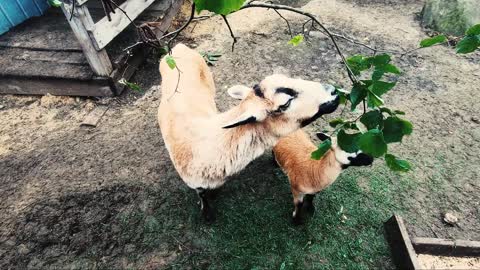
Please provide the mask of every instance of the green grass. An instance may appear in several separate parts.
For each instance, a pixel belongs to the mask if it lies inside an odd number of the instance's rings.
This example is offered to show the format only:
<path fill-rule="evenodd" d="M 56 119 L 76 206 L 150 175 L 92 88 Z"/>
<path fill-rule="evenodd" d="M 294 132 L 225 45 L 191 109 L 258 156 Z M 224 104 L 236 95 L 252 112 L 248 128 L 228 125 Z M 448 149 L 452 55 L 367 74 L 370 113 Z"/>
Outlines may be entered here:
<path fill-rule="evenodd" d="M 287 178 L 277 169 L 268 169 L 256 177 L 254 172 L 262 171 L 261 164 L 257 168 L 251 167 L 246 172 L 227 184 L 216 201 L 218 210 L 217 221 L 212 225 L 206 225 L 201 222 L 194 192 L 185 188 L 178 192 L 151 215 L 145 215 L 139 220 L 139 211 L 123 220 L 125 234 L 135 233 L 142 235 L 141 248 L 145 252 L 163 249 L 178 252 L 179 257 L 170 265 L 171 269 L 193 268 L 198 269 L 364 269 L 391 267 L 389 251 L 383 234 L 383 222 L 389 218 L 393 212 L 400 212 L 407 207 L 405 199 L 413 186 L 407 175 L 402 176 L 389 172 L 386 168 L 379 164 L 372 168 L 359 169 L 352 168 L 344 172 L 332 186 L 318 195 L 315 200 L 317 212 L 304 226 L 293 226 L 290 221 L 292 209 L 291 197 Z M 141 259 L 144 253 L 139 253 L 135 259 Z"/>

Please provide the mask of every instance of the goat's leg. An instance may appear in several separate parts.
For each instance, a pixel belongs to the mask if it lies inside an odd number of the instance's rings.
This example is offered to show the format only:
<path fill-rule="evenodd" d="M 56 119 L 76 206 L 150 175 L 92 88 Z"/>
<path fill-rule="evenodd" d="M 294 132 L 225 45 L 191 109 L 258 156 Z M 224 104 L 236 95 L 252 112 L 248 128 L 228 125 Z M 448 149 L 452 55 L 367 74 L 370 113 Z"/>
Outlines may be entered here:
<path fill-rule="evenodd" d="M 303 206 L 306 211 L 310 214 L 314 214 L 315 210 L 315 207 L 313 203 L 313 200 L 315 196 L 315 194 L 306 194 L 304 199 L 304 203 Z"/>
<path fill-rule="evenodd" d="M 303 224 L 302 209 L 303 203 L 303 199 L 304 195 L 294 190 L 292 190 L 293 195 L 294 199 L 294 206 L 295 208 L 293 213 L 292 216 L 293 223 L 297 225 Z"/>
<path fill-rule="evenodd" d="M 201 205 L 201 210 L 203 218 L 208 222 L 211 222 L 215 220 L 215 215 L 213 210 L 210 204 L 210 199 L 212 191 L 207 189 L 199 188 L 196 189 Z"/>

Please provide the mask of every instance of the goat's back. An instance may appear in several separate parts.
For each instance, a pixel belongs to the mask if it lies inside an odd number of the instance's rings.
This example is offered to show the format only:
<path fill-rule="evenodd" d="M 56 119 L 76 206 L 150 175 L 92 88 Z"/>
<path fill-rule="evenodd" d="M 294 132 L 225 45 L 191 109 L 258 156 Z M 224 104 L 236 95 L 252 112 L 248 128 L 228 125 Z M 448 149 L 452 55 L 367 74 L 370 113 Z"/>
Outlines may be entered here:
<path fill-rule="evenodd" d="M 160 63 L 160 71 L 162 79 L 162 84 L 161 89 L 162 95 L 161 99 L 162 105 L 166 110 L 171 110 L 180 114 L 186 114 L 198 116 L 204 114 L 216 113 L 216 106 L 214 101 L 215 89 L 213 78 L 209 68 L 200 54 L 193 50 L 182 44 L 178 44 L 172 50 L 171 57 L 175 60 L 176 66 L 173 70 L 167 63 L 167 59 L 168 55 L 163 58 Z"/>

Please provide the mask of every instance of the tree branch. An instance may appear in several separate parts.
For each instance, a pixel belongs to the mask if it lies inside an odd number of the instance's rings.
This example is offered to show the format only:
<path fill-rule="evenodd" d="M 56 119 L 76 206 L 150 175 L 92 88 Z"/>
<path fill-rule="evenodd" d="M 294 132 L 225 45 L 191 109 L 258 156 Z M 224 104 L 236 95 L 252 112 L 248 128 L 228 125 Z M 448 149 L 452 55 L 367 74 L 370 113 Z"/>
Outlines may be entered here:
<path fill-rule="evenodd" d="M 348 75 L 352 83 L 358 83 L 359 81 L 354 74 L 348 65 L 344 56 L 335 39 L 335 38 L 329 30 L 312 14 L 298 9 L 293 8 L 289 6 L 273 4 L 261 3 L 255 3 L 251 1 L 246 5 L 239 9 L 242 10 L 248 8 L 270 8 L 276 10 L 286 10 L 305 16 L 309 18 L 319 25 L 320 27 L 326 34 L 331 40 L 345 67 Z"/>
<path fill-rule="evenodd" d="M 228 21 L 225 15 L 222 15 L 222 17 L 226 24 L 229 30 L 231 36 L 233 40 L 232 47 L 232 52 L 234 51 L 234 47 L 236 42 L 237 42 L 237 38 L 236 38 Z"/>
<path fill-rule="evenodd" d="M 179 34 L 191 23 L 194 18 L 195 12 L 195 4 L 196 3 L 192 2 L 191 9 L 191 13 L 189 18 L 187 22 L 178 29 L 171 33 L 174 33 L 173 36 L 167 43 L 168 49 L 170 53 L 171 47 L 171 42 L 178 37 Z M 160 40 L 163 38 L 167 37 L 165 36 L 163 36 L 163 37 L 158 40 Z"/>

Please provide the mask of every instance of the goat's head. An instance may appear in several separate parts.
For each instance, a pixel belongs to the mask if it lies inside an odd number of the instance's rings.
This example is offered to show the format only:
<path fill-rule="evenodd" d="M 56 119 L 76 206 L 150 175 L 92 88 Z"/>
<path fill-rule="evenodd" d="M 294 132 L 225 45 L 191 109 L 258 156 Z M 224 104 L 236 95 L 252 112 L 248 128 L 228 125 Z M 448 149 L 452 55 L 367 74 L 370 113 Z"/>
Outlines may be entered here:
<path fill-rule="evenodd" d="M 290 78 L 283 75 L 272 75 L 267 77 L 259 84 L 251 88 L 244 86 L 234 86 L 227 91 L 232 97 L 243 100 L 240 106 L 242 106 L 245 112 L 238 118 L 223 128 L 231 128 L 245 124 L 252 123 L 261 123 L 271 131 L 275 135 L 279 137 L 287 135 L 296 130 L 309 124 L 321 116 L 335 111 L 339 104 L 339 97 L 335 94 L 335 90 L 333 86 L 325 86 L 320 83 L 316 82 Z"/>
<path fill-rule="evenodd" d="M 331 148 L 334 152 L 337 161 L 342 164 L 343 169 L 347 168 L 350 166 L 367 166 L 372 164 L 374 159 L 370 156 L 366 154 L 359 151 L 352 153 L 347 152 L 341 149 L 338 145 L 336 136 L 331 138 L 332 144 Z M 329 138 L 329 136 L 323 133 L 316 133 L 318 138 L 323 141 Z"/>

